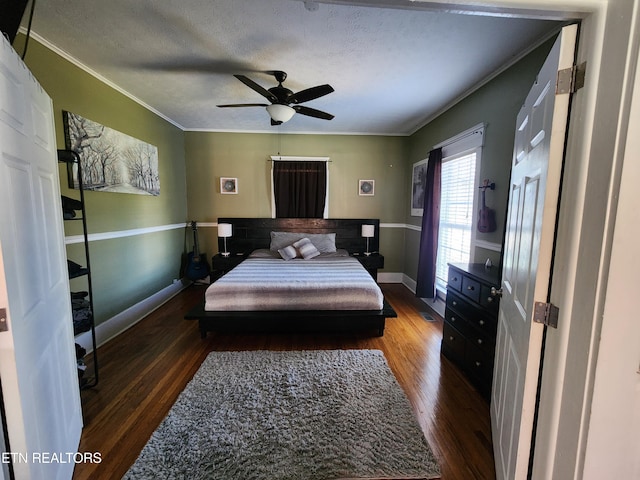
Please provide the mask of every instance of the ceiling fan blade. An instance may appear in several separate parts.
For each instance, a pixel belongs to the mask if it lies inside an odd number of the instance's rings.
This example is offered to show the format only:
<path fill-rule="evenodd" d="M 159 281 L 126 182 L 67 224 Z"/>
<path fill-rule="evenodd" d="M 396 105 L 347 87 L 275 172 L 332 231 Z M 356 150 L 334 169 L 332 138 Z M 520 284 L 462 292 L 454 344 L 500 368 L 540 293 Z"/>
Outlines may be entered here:
<path fill-rule="evenodd" d="M 235 77 L 249 87 L 258 93 L 266 98 L 273 103 L 278 101 L 278 98 L 272 93 L 244 75 L 235 74 L 234 77 Z"/>
<path fill-rule="evenodd" d="M 295 105 L 291 107 L 296 110 L 297 114 L 298 113 L 309 116 L 322 119 L 329 120 L 333 119 L 334 115 L 315 109 L 305 106 Z"/>
<path fill-rule="evenodd" d="M 239 72 L 250 73 L 258 71 L 248 64 L 231 60 L 211 58 L 207 56 L 191 55 L 188 56 L 182 55 L 178 57 L 164 57 L 159 60 L 151 61 L 140 64 L 139 62 L 131 62 L 131 66 L 157 71 L 166 72 L 216 74 L 230 75 Z"/>
<path fill-rule="evenodd" d="M 321 85 L 302 90 L 290 96 L 287 100 L 288 103 L 293 103 L 297 104 L 302 103 L 321 97 L 330 93 L 334 92 L 334 88 L 327 84 Z"/>
<path fill-rule="evenodd" d="M 262 104 L 255 103 L 251 104 L 230 104 L 218 105 L 216 106 L 222 108 L 235 107 L 265 107 L 269 105 L 267 104 Z"/>

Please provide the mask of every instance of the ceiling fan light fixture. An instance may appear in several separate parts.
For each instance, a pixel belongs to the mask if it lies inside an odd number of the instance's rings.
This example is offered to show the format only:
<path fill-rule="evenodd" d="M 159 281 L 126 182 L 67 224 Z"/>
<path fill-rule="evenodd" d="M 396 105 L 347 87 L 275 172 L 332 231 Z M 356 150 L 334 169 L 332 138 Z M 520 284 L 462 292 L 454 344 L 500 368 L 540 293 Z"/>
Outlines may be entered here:
<path fill-rule="evenodd" d="M 289 121 L 296 112 L 292 107 L 286 105 L 280 104 L 272 104 L 265 107 L 270 116 L 274 121 L 281 122 L 283 123 Z"/>

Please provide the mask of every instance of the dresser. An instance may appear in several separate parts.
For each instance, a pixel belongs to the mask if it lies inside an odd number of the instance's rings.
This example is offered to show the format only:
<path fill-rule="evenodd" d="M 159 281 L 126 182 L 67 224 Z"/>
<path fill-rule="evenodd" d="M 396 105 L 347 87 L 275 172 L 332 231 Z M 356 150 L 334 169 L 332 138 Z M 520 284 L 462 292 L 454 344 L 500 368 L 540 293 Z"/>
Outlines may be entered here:
<path fill-rule="evenodd" d="M 486 268 L 483 264 L 449 264 L 448 281 L 441 353 L 459 367 L 468 379 L 488 401 L 490 401 L 499 299 L 491 294 L 491 287 L 500 288 L 500 275 L 497 267 Z"/>

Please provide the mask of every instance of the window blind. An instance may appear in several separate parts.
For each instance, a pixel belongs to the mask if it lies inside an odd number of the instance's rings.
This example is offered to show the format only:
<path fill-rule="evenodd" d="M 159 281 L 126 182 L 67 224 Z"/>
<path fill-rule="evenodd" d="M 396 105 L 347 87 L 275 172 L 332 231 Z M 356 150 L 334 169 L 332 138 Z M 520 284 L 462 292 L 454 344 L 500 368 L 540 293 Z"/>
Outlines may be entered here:
<path fill-rule="evenodd" d="M 436 288 L 445 290 L 448 277 L 448 263 L 469 262 L 472 234 L 473 208 L 474 204 L 476 163 L 477 153 L 473 152 L 443 159 L 441 179 L 441 201 L 438 246 L 436 265 Z"/>

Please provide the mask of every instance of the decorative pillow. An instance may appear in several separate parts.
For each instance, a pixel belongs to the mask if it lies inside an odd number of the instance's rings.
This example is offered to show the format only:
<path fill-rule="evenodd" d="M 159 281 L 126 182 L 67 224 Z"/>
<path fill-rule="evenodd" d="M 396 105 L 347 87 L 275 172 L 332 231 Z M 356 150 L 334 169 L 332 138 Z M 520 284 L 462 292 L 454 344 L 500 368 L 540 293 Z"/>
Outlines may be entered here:
<path fill-rule="evenodd" d="M 281 257 L 285 260 L 290 260 L 296 258 L 298 253 L 295 247 L 290 245 L 285 247 L 278 250 L 279 253 Z"/>
<path fill-rule="evenodd" d="M 293 246 L 300 254 L 304 259 L 311 259 L 321 254 L 311 241 L 307 238 L 303 238 L 293 244 Z"/>
<path fill-rule="evenodd" d="M 270 233 L 271 239 L 270 246 L 270 250 L 277 251 L 303 238 L 308 238 L 321 253 L 331 253 L 336 252 L 335 239 L 336 233 L 318 234 L 299 232 L 278 232 L 272 231 Z"/>

